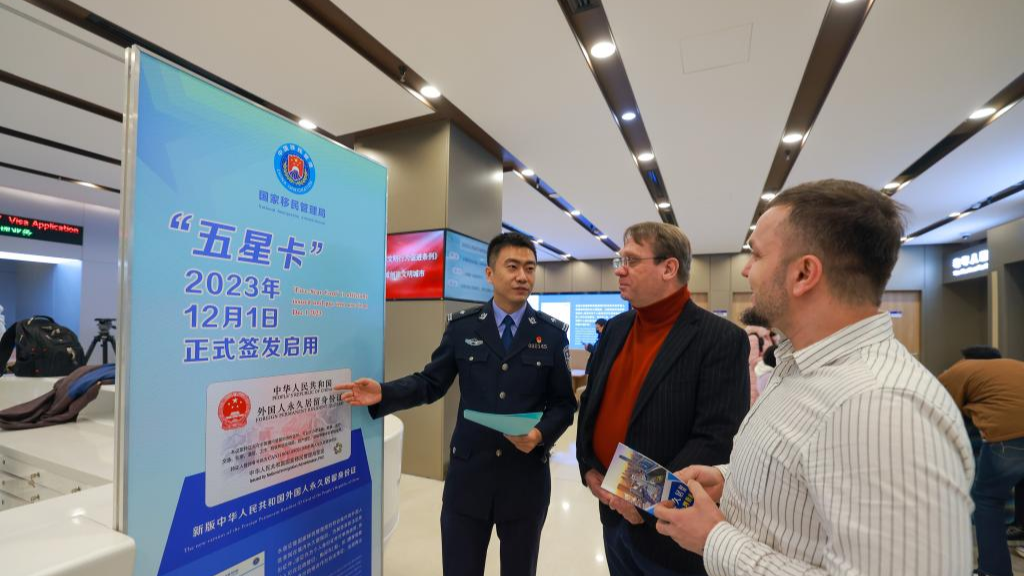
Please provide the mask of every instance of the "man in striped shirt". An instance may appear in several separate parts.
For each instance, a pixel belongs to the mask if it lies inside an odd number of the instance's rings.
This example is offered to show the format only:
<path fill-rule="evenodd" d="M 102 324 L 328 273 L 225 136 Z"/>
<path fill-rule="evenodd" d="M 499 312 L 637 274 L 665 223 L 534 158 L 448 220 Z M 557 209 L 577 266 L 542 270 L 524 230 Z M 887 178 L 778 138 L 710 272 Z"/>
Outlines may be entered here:
<path fill-rule="evenodd" d="M 728 466 L 689 466 L 678 473 L 695 493 L 695 505 L 678 511 L 667 502 L 657 509 L 658 530 L 689 550 L 703 555 L 705 566 L 711 576 L 758 574 L 785 575 L 838 574 L 967 575 L 972 566 L 969 492 L 974 471 L 971 448 L 957 407 L 936 379 L 894 338 L 890 317 L 877 309 L 898 254 L 903 227 L 901 207 L 885 195 L 854 182 L 829 180 L 800 185 L 779 195 L 764 213 L 750 239 L 752 255 L 744 271 L 753 289 L 753 307 L 786 337 L 776 350 L 778 365 L 762 395 L 740 427 Z"/>

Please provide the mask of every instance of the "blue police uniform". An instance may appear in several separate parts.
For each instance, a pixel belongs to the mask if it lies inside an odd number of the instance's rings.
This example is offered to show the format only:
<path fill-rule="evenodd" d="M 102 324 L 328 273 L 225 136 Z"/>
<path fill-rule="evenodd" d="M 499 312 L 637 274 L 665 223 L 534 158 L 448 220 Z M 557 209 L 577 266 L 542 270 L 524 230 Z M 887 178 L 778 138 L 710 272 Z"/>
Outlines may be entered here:
<path fill-rule="evenodd" d="M 493 525 L 501 541 L 501 575 L 535 575 L 541 529 L 548 509 L 551 486 L 549 466 L 549 450 L 572 422 L 577 405 L 571 382 L 565 324 L 527 306 L 507 352 L 501 341 L 492 302 L 450 315 L 448 325 L 428 365 L 420 372 L 382 385 L 382 401 L 369 409 L 375 419 L 393 412 L 433 402 L 443 397 L 457 376 L 460 380 L 461 402 L 450 449 L 451 456 L 444 489 L 441 523 L 444 572 L 446 576 L 481 576 Z M 520 451 L 500 433 L 463 418 L 465 409 L 494 413 L 544 412 L 536 427 L 542 434 L 542 443 L 528 454 Z"/>

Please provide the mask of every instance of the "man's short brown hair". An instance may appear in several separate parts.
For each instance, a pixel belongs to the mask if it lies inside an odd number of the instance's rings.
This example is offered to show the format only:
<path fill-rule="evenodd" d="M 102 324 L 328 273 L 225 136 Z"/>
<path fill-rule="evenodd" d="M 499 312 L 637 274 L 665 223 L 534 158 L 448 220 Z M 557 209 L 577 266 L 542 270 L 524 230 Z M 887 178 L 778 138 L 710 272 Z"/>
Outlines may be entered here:
<path fill-rule="evenodd" d="M 786 207 L 790 209 L 786 224 L 795 237 L 803 241 L 803 246 L 795 246 L 790 250 L 804 250 L 819 257 L 823 264 L 826 281 L 837 298 L 849 303 L 870 303 L 878 305 L 897 260 L 905 225 L 903 206 L 884 194 L 852 181 L 830 179 L 801 184 L 783 192 L 772 201 L 769 208 Z M 798 255 L 791 252 L 791 258 Z"/>
<path fill-rule="evenodd" d="M 631 238 L 636 242 L 648 245 L 651 249 L 657 261 L 662 261 L 668 258 L 675 258 L 679 262 L 679 266 L 676 278 L 682 284 L 687 284 L 689 280 L 692 260 L 691 242 L 678 226 L 660 222 L 642 222 L 631 226 L 624 232 L 624 241 Z"/>

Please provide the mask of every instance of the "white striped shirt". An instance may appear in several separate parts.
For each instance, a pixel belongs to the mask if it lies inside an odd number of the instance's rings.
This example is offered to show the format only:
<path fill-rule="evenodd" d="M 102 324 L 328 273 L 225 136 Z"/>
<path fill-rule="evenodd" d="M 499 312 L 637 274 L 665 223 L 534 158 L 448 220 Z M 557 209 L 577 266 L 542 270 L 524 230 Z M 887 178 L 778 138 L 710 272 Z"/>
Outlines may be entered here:
<path fill-rule="evenodd" d="M 727 477 L 720 507 L 726 519 L 714 527 L 705 545 L 704 562 L 710 576 L 824 574 L 847 575 L 967 575 L 973 566 L 969 492 L 974 471 L 972 452 L 959 410 L 941 384 L 894 338 L 889 314 L 881 313 L 847 327 L 796 353 L 788 339 L 777 350 L 778 368 L 738 431 L 729 465 L 719 467 Z"/>

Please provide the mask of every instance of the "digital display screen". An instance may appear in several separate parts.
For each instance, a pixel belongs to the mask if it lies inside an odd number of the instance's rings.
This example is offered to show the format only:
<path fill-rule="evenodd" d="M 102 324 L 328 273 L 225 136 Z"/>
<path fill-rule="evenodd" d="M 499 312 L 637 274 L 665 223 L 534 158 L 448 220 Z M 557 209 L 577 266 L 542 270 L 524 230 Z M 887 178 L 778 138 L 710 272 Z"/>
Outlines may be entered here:
<path fill-rule="evenodd" d="M 597 337 L 595 321 L 601 318 L 608 319 L 628 310 L 629 304 L 617 293 L 567 293 L 565 294 L 537 294 L 529 296 L 529 303 L 533 308 L 565 322 L 569 327 L 567 335 L 571 348 L 582 349 L 585 344 L 593 344 Z"/>
<path fill-rule="evenodd" d="M 445 249 L 445 283 L 444 298 L 449 299 L 483 302 L 488 301 L 492 295 L 492 289 L 486 278 L 485 269 L 487 265 L 487 243 L 452 231 L 447 231 Z"/>
<path fill-rule="evenodd" d="M 387 238 L 386 265 L 386 300 L 423 299 L 442 299 L 444 291 L 444 230 L 421 232 L 389 234 Z"/>
<path fill-rule="evenodd" d="M 22 238 L 78 245 L 83 245 L 84 230 L 82 226 L 74 225 L 0 213 L 0 235 Z"/>

